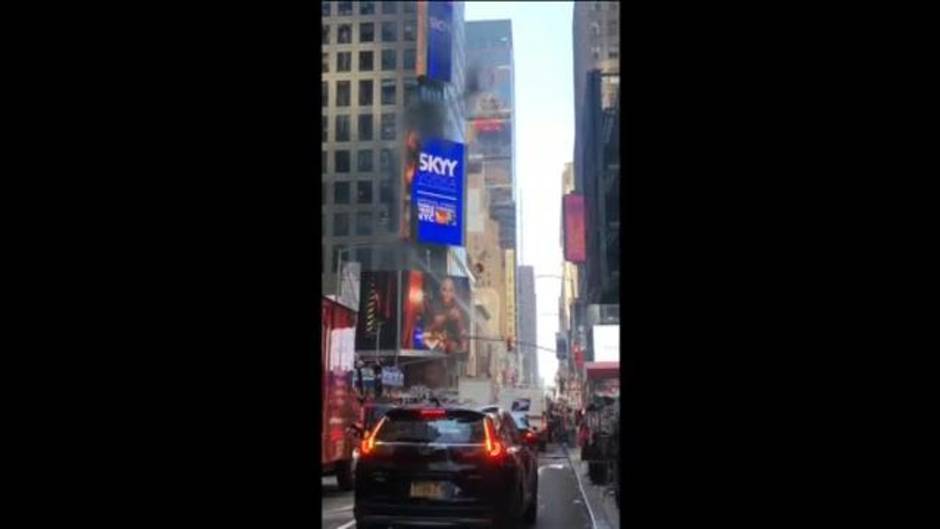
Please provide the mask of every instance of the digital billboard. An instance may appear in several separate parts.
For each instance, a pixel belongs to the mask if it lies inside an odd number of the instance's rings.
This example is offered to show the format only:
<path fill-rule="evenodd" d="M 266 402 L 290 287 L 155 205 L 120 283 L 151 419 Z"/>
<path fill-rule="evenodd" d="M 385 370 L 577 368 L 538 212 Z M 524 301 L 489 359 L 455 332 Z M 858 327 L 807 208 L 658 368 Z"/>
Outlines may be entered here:
<path fill-rule="evenodd" d="M 398 272 L 388 271 L 364 271 L 361 275 L 361 288 L 359 310 L 355 340 L 356 350 L 374 351 L 376 347 L 376 339 L 378 335 L 379 350 L 390 350 L 395 349 L 398 324 L 397 316 L 398 290 Z"/>
<path fill-rule="evenodd" d="M 403 294 L 402 299 L 402 349 L 414 351 L 427 351 L 446 355 L 465 354 L 469 349 L 470 321 L 469 317 L 470 295 L 469 279 L 465 277 L 444 276 L 439 279 L 433 275 L 417 271 L 405 271 L 402 277 Z"/>
<path fill-rule="evenodd" d="M 565 221 L 564 234 L 564 246 L 565 260 L 576 263 L 584 263 L 586 259 L 584 211 L 584 196 L 575 194 L 568 194 L 563 197 L 563 213 Z"/>
<path fill-rule="evenodd" d="M 419 77 L 424 76 L 428 79 L 447 83 L 451 82 L 452 58 L 453 19 L 454 6 L 452 1 L 418 1 L 418 25 L 416 73 Z"/>
<path fill-rule="evenodd" d="M 416 241 L 423 243 L 456 246 L 463 246 L 464 144 L 438 139 L 422 140 L 415 138 L 418 143 L 418 157 L 411 184 L 411 204 Z"/>

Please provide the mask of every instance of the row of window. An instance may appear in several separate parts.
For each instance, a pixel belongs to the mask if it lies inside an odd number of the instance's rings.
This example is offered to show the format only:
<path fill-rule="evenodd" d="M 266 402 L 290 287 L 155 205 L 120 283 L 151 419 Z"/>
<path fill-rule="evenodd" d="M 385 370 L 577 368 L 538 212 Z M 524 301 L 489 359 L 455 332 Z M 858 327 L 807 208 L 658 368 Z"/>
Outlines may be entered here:
<path fill-rule="evenodd" d="M 397 79 L 380 79 L 380 105 L 397 105 Z M 340 107 L 351 107 L 352 81 L 336 81 L 335 86 L 335 106 Z M 364 107 L 373 105 L 374 80 L 358 80 L 358 106 Z M 404 105 L 409 107 L 418 93 L 418 87 L 415 79 L 404 79 Z M 328 107 L 330 100 L 330 83 L 326 81 L 321 81 L 321 107 Z"/>
<path fill-rule="evenodd" d="M 374 141 L 373 114 L 360 114 L 357 119 L 358 123 L 358 140 L 351 140 L 351 115 L 336 115 L 333 141 L 338 142 L 363 141 Z M 396 139 L 396 114 L 392 113 L 381 113 L 379 140 L 390 141 Z M 330 142 L 329 120 L 328 116 L 322 116 L 322 142 Z"/>
<path fill-rule="evenodd" d="M 346 174 L 351 172 L 351 164 L 352 152 L 348 150 L 340 149 L 334 151 L 334 173 Z M 362 173 L 374 171 L 374 152 L 370 149 L 360 149 L 356 151 L 356 171 Z M 379 171 L 386 172 L 393 169 L 393 159 L 391 149 L 381 149 L 379 159 Z M 321 161 L 321 170 L 324 174 L 328 173 L 328 159 L 327 152 L 323 151 Z"/>
<path fill-rule="evenodd" d="M 351 233 L 350 228 L 350 222 L 352 215 L 349 213 L 334 213 L 333 220 L 333 236 L 348 236 L 352 235 L 361 236 L 368 236 L 373 234 L 373 217 L 372 212 L 355 212 L 355 231 Z"/>
<path fill-rule="evenodd" d="M 330 59 L 330 53 L 322 52 L 321 73 L 328 73 L 332 71 L 331 66 L 335 66 L 335 72 L 339 73 L 350 72 L 354 70 L 352 62 L 353 57 L 352 52 L 336 52 L 335 57 L 335 65 Z M 383 49 L 381 53 L 381 71 L 392 71 L 397 69 L 398 61 L 397 62 L 398 52 L 394 49 Z M 359 51 L 358 56 L 358 71 L 363 72 L 374 71 L 374 51 Z M 402 68 L 407 71 L 414 71 L 416 62 L 416 49 L 410 48 L 402 51 Z"/>
<path fill-rule="evenodd" d="M 349 205 L 351 202 L 351 190 L 355 188 L 355 204 L 366 205 L 371 205 L 373 201 L 373 181 L 357 181 L 356 183 L 345 181 L 334 182 L 333 204 L 340 205 Z M 322 204 L 327 204 L 328 190 L 329 184 L 324 182 L 323 187 Z M 390 196 L 382 198 L 388 198 L 388 203 L 392 202 Z"/>
<path fill-rule="evenodd" d="M 402 12 L 407 14 L 416 12 L 416 1 L 410 1 L 400 2 L 394 1 L 359 1 L 359 15 L 372 15 L 376 14 L 376 4 L 381 4 L 381 14 L 397 14 L 399 4 L 402 4 Z M 353 1 L 340 1 L 336 2 L 322 1 L 322 16 L 327 17 L 331 16 L 333 12 L 332 6 L 336 3 L 336 16 L 353 16 Z"/>
<path fill-rule="evenodd" d="M 353 23 L 344 23 L 333 26 L 323 23 L 321 36 L 323 45 L 333 44 L 332 28 L 336 29 L 336 44 L 354 44 L 354 38 Z M 382 42 L 396 42 L 398 38 L 398 22 L 394 21 L 380 22 L 379 28 Z M 376 22 L 359 22 L 358 43 L 370 43 L 375 42 L 376 32 Z M 402 39 L 406 42 L 416 42 L 416 21 L 403 21 L 402 26 Z"/>

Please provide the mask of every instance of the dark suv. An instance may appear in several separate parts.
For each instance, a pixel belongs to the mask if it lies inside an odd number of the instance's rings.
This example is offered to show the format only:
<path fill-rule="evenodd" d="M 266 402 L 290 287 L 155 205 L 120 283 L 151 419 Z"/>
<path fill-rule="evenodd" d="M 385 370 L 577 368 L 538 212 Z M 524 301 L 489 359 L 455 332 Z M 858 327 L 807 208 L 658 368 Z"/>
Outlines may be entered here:
<path fill-rule="evenodd" d="M 390 524 L 447 526 L 518 527 L 520 520 L 529 523 L 535 522 L 538 484 L 537 462 L 532 451 L 524 447 L 525 440 L 508 414 L 490 416 L 470 408 L 410 407 L 392 408 L 363 439 L 357 468 L 354 512 L 357 529 L 385 527 Z"/>

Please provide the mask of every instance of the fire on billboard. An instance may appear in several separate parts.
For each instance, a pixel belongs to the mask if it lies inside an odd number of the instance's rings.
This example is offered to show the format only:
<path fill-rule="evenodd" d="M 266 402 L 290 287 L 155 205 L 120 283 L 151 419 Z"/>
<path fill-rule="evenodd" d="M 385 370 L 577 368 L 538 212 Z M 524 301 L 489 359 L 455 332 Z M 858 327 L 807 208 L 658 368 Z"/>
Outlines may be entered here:
<path fill-rule="evenodd" d="M 568 194 L 563 197 L 563 213 L 565 221 L 564 246 L 565 259 L 570 262 L 577 263 L 584 263 L 586 259 L 584 209 L 584 196 L 576 194 Z"/>

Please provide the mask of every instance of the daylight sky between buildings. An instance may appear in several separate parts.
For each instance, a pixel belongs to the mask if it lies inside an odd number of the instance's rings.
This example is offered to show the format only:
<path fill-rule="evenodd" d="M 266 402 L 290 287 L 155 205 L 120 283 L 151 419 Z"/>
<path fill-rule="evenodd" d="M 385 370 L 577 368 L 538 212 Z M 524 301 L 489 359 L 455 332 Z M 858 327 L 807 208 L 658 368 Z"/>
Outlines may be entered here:
<path fill-rule="evenodd" d="M 537 278 L 541 275 L 560 276 L 563 256 L 560 241 L 561 177 L 565 163 L 572 160 L 574 145 L 574 115 L 572 30 L 573 2 L 484 2 L 466 1 L 466 21 L 508 19 L 512 21 L 515 73 L 514 107 L 516 132 L 516 168 L 521 206 L 521 219 L 519 230 L 520 265 L 534 265 L 536 280 L 538 346 L 554 349 L 558 322 L 558 299 L 562 282 L 557 278 Z M 553 353 L 539 350 L 539 372 L 546 385 L 553 385 L 558 363 Z"/>

